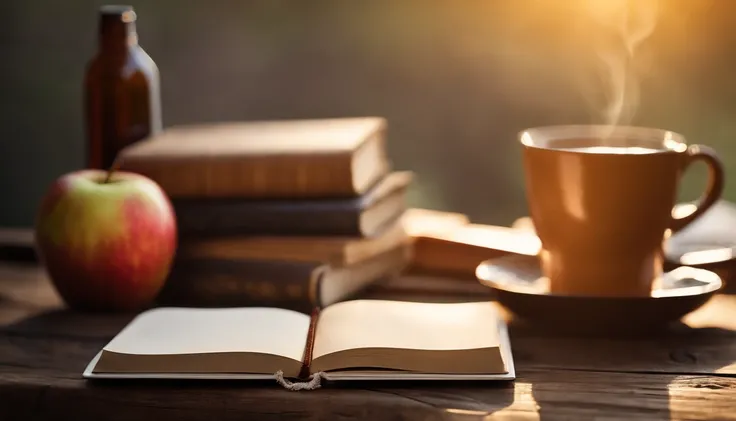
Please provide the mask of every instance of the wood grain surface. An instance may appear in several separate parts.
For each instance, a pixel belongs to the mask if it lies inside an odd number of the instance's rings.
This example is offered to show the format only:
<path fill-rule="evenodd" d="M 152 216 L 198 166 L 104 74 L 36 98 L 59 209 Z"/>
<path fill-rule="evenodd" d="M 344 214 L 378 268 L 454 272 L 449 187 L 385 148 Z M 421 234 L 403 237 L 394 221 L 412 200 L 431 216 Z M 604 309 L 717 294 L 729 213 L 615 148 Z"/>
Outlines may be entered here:
<path fill-rule="evenodd" d="M 80 373 L 97 351 L 135 315 L 79 314 L 65 309 L 41 270 L 33 264 L 0 265 L 0 420 L 46 420 L 57 419 L 90 420 L 281 420 L 300 419 L 359 420 L 366 419 L 389 420 L 497 420 L 639 419 L 648 420 L 673 419 L 736 419 L 736 296 L 720 295 L 685 319 L 685 323 L 661 334 L 630 338 L 592 337 L 561 337 L 511 326 L 512 346 L 519 378 L 511 383 L 438 382 L 433 384 L 396 382 L 330 384 L 312 392 L 289 392 L 273 382 L 86 382 Z M 418 299 L 422 296 L 392 296 L 384 290 L 381 297 Z"/>

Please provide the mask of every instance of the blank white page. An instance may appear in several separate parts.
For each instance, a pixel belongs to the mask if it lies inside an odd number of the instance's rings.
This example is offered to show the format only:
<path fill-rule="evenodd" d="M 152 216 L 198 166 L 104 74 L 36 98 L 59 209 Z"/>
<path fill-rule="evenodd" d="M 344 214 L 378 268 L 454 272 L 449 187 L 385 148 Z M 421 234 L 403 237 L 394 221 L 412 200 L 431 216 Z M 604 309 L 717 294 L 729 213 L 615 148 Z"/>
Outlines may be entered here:
<path fill-rule="evenodd" d="M 339 303 L 326 308 L 321 312 L 314 342 L 313 357 L 317 358 L 323 355 L 350 349 L 369 348 L 390 348 L 432 350 L 460 350 L 499 347 L 498 315 L 492 302 L 452 303 L 422 303 L 376 300 L 356 300 Z"/>
<path fill-rule="evenodd" d="M 298 312 L 275 308 L 158 308 L 141 313 L 115 337 L 104 349 L 111 352 L 141 355 L 159 355 L 240 352 L 266 353 L 290 358 L 298 361 L 302 360 L 310 323 L 310 317 Z"/>

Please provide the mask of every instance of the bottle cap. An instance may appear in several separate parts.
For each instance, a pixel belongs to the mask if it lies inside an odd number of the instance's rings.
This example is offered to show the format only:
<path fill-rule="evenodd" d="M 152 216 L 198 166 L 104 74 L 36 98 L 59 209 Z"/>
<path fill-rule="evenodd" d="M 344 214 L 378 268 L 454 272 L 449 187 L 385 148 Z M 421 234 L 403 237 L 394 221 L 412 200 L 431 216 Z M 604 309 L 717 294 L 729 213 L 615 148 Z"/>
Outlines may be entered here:
<path fill-rule="evenodd" d="M 134 10 L 133 6 L 127 5 L 104 5 L 100 7 L 99 12 L 102 17 L 114 17 L 118 18 L 123 22 L 134 22 L 136 19 L 136 14 Z"/>

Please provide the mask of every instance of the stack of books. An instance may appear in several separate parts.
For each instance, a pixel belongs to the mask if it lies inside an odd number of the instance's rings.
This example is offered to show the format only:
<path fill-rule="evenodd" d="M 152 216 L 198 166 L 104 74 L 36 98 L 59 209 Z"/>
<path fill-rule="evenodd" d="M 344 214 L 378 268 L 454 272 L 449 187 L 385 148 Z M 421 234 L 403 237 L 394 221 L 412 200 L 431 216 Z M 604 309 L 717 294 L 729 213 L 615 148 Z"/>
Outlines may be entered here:
<path fill-rule="evenodd" d="M 119 156 L 120 169 L 145 175 L 157 182 L 170 198 L 176 214 L 179 236 L 177 254 L 168 279 L 159 299 L 162 304 L 208 307 L 273 306 L 308 312 L 316 306 L 322 307 L 350 298 L 378 281 L 396 276 L 410 263 L 412 248 L 401 218 L 407 209 L 405 195 L 413 177 L 411 172 L 394 170 L 386 152 L 387 123 L 381 117 L 350 118 L 205 124 L 173 127 L 156 136 L 124 149 Z"/>

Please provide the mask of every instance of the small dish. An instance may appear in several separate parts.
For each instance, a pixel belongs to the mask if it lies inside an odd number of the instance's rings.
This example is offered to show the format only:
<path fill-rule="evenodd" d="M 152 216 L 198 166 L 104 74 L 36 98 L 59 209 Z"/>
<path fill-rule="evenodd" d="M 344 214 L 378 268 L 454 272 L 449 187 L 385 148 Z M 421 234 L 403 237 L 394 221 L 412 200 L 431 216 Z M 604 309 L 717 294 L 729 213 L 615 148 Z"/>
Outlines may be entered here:
<path fill-rule="evenodd" d="M 656 281 L 650 297 L 625 297 L 579 296 L 549 294 L 549 280 L 542 274 L 537 256 L 508 255 L 483 262 L 476 268 L 476 276 L 479 282 L 493 290 L 498 302 L 512 314 L 515 321 L 553 330 L 577 332 L 596 332 L 607 333 L 616 331 L 629 332 L 661 328 L 675 322 L 704 304 L 723 286 L 723 280 L 715 273 L 704 269 L 682 266 L 667 272 Z"/>
<path fill-rule="evenodd" d="M 723 293 L 730 293 L 736 292 L 736 242 L 732 241 L 707 241 L 703 240 L 697 241 L 690 240 L 686 241 L 670 242 L 665 249 L 666 256 L 664 270 L 670 270 L 679 266 L 688 266 L 696 268 L 703 269 L 716 273 L 720 276 L 724 284 Z"/>

